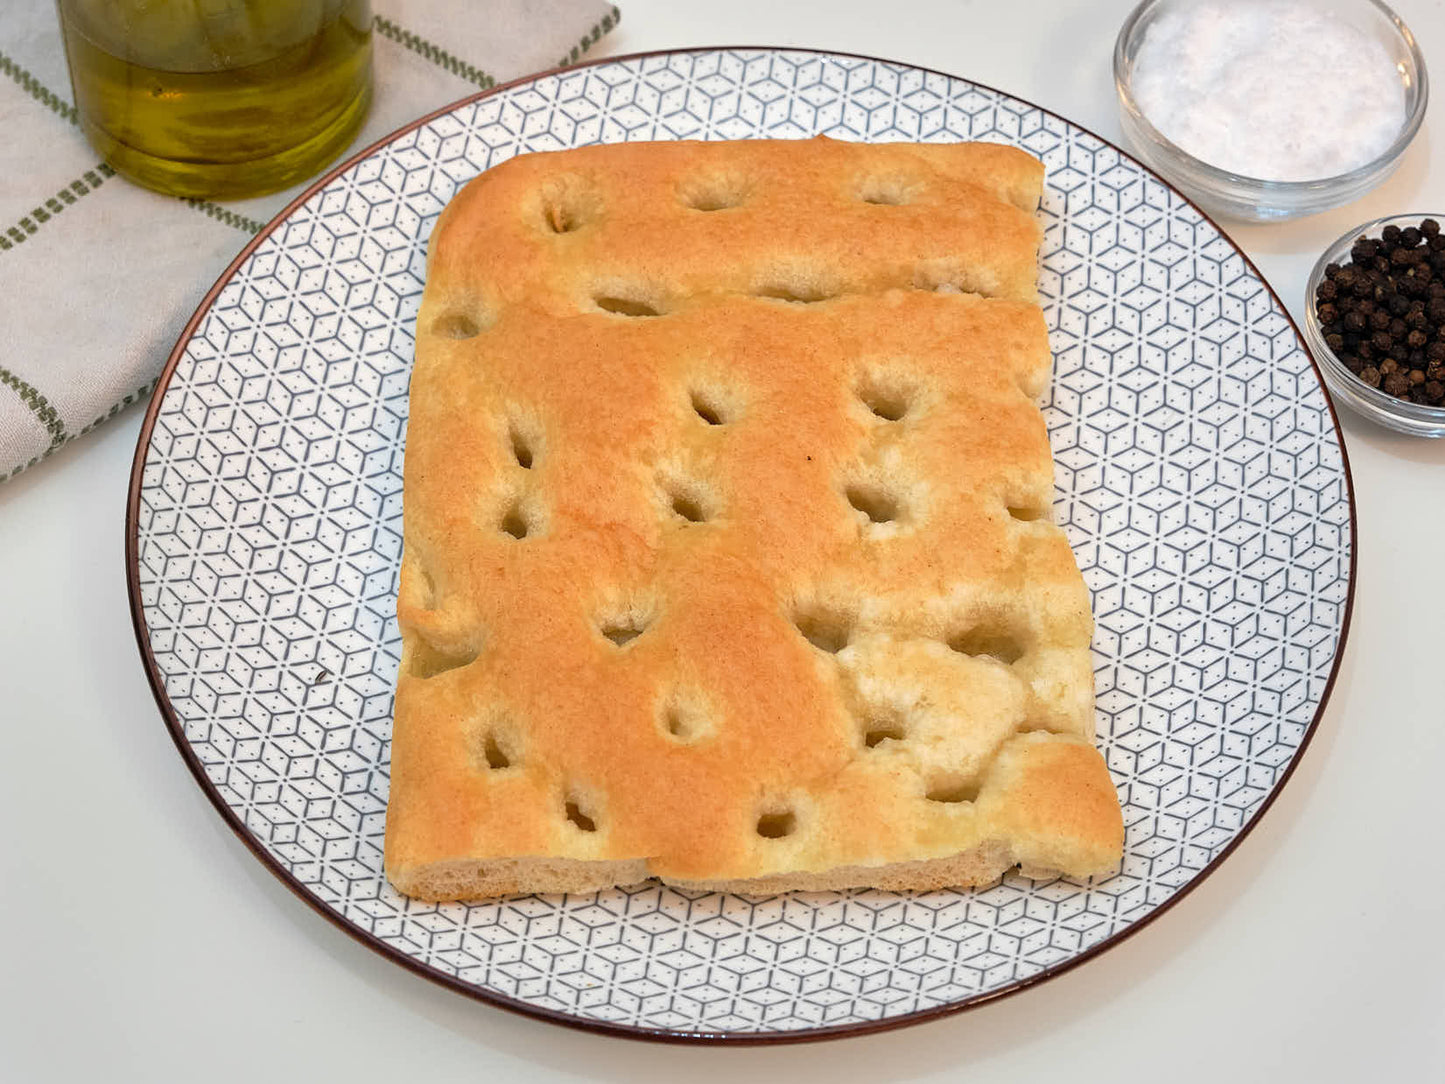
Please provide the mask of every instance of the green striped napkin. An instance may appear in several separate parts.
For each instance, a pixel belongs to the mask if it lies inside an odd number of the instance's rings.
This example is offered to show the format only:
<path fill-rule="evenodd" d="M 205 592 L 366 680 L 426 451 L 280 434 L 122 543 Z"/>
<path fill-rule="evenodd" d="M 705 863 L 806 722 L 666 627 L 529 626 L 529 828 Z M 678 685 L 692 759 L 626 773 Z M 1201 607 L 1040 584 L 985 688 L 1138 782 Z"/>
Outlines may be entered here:
<path fill-rule="evenodd" d="M 0 481 L 9 478 L 148 394 L 185 320 L 240 247 L 305 186 L 260 198 L 223 205 L 165 197 L 130 184 L 99 160 L 77 127 L 53 0 L 6 0 L 0 24 L 0 204 Z M 373 0 L 375 92 L 371 115 L 351 149 L 363 147 L 410 120 L 475 91 L 528 72 L 574 62 L 618 22 L 619 10 L 603 0 L 492 0 L 483 4 L 448 0 Z"/>

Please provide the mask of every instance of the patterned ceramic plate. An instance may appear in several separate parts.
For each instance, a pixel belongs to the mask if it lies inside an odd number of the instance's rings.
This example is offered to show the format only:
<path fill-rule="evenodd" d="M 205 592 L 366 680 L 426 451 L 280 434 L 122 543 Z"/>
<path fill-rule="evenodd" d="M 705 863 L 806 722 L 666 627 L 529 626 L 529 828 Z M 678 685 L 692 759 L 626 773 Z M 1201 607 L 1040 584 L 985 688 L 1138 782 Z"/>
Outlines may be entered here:
<path fill-rule="evenodd" d="M 586 1027 L 637 1035 L 757 1041 L 851 1033 L 953 1011 L 1059 973 L 1135 930 L 1199 881 L 1250 829 L 1296 764 L 1322 709 L 1343 644 L 1352 586 L 1352 494 L 1340 437 L 1318 374 L 1284 308 L 1242 254 L 1189 202 L 1110 144 L 1032 105 L 958 78 L 874 59 L 805 51 L 728 48 L 615 59 L 522 81 L 466 101 L 405 129 L 324 179 L 250 244 L 202 304 L 172 356 L 145 421 L 130 490 L 128 537 L 131 598 L 142 652 L 163 714 L 199 783 L 254 852 L 301 897 L 368 945 L 419 972 L 486 1001 Z M 1046 414 L 1057 465 L 1056 519 L 1065 525 L 1093 595 L 1099 738 L 1123 798 L 1128 840 L 1122 872 L 1089 884 L 1009 878 L 989 891 L 799 893 L 759 899 L 660 888 L 436 906 L 401 898 L 381 875 L 392 687 L 400 646 L 392 609 L 401 547 L 401 489 L 414 318 L 422 291 L 426 240 L 438 213 L 463 182 L 512 155 L 600 141 L 813 136 L 863 140 L 995 140 L 1021 145 L 1048 164 L 1042 285 L 1056 365 Z"/>

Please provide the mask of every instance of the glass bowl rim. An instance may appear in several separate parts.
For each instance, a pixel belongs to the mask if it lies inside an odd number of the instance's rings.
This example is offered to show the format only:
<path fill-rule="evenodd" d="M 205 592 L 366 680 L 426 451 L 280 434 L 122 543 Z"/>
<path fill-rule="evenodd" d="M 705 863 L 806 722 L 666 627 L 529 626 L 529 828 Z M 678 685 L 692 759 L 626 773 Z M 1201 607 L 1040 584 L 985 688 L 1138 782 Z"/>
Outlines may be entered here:
<path fill-rule="evenodd" d="M 1379 155 L 1362 165 L 1344 173 L 1303 181 L 1276 181 L 1235 173 L 1213 165 L 1185 151 L 1158 130 L 1139 107 L 1133 96 L 1127 70 L 1129 46 L 1141 21 L 1148 12 L 1169 0 L 1140 0 L 1125 20 L 1116 38 L 1113 59 L 1114 83 L 1121 103 L 1142 130 L 1159 148 L 1197 170 L 1204 181 L 1217 187 L 1236 188 L 1241 187 L 1282 194 L 1303 195 L 1335 189 L 1346 189 L 1369 180 L 1374 174 L 1398 159 L 1413 140 L 1422 126 L 1428 103 L 1429 81 L 1424 58 L 1413 33 L 1396 12 L 1381 0 L 1361 0 L 1372 6 L 1391 24 L 1410 55 L 1415 74 L 1413 103 L 1404 124 L 1393 142 Z"/>

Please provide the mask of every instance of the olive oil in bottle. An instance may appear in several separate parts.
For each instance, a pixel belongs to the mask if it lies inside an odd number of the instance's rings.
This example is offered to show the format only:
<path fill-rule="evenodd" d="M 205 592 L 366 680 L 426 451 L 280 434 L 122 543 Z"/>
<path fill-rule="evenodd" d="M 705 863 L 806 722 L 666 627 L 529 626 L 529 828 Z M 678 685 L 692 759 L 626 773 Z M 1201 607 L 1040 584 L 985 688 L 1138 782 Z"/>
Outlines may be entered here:
<path fill-rule="evenodd" d="M 347 146 L 365 118 L 371 97 L 371 17 L 369 0 L 57 0 L 76 104 L 84 131 L 101 156 L 124 175 L 153 189 L 188 197 L 239 198 L 284 188 L 316 173 Z"/>

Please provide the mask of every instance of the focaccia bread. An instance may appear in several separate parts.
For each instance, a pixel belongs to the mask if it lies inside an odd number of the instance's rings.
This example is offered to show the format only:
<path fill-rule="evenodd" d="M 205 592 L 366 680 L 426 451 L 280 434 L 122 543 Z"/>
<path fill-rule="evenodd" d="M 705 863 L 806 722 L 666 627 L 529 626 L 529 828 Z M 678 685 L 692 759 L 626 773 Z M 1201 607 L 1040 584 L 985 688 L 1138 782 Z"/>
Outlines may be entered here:
<path fill-rule="evenodd" d="M 1123 843 L 1119 803 L 1094 737 L 1088 593 L 1062 530 L 1049 522 L 1053 463 L 1037 398 L 1047 383 L 1051 355 L 1036 292 L 1041 163 L 1020 151 L 992 144 L 864 145 L 821 140 L 604 145 L 516 157 L 474 179 L 447 207 L 433 232 L 412 377 L 404 485 L 405 533 L 398 611 L 404 644 L 396 693 L 385 867 L 399 891 L 430 900 L 592 889 L 658 878 L 677 885 L 751 892 L 872 886 L 906 890 L 991 883 L 1010 868 L 1086 876 L 1116 867 Z"/>

